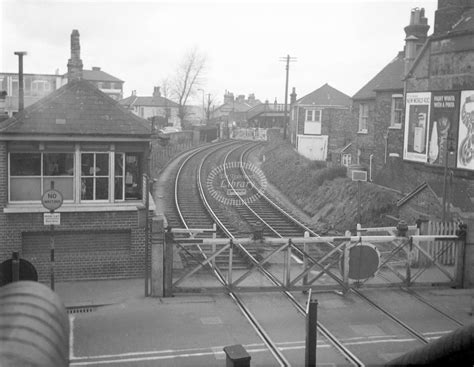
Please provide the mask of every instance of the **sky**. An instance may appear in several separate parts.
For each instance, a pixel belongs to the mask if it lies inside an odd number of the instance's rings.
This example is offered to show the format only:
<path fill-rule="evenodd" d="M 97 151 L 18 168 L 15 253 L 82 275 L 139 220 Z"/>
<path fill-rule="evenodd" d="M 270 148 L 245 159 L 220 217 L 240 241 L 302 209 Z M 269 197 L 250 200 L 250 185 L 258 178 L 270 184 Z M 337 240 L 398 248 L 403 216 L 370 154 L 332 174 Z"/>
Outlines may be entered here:
<path fill-rule="evenodd" d="M 425 8 L 431 35 L 434 25 L 434 13 L 437 7 L 437 0 L 311 0 L 243 0 L 239 1 L 163 0 L 121 1 L 109 0 L 0 0 L 0 72 L 18 72 L 18 57 L 14 55 L 14 51 L 27 51 L 24 61 L 24 73 L 65 73 L 70 55 L 70 36 L 73 28 L 80 32 L 81 56 L 85 70 L 95 66 L 124 81 L 124 97 L 129 96 L 134 89 L 140 97 L 152 95 L 154 86 L 162 86 L 163 80 L 172 78 L 186 54 L 195 48 L 206 60 L 200 87 L 203 91 L 196 90 L 195 103 L 199 104 L 203 94 L 209 94 L 218 105 L 227 89 L 235 95 L 254 93 L 257 99 L 284 102 L 286 70 L 286 63 L 279 60 L 289 55 L 295 58 L 289 68 L 289 94 L 295 86 L 298 99 L 327 83 L 351 97 L 394 58 L 404 45 L 404 27 L 409 24 L 411 8 Z"/>

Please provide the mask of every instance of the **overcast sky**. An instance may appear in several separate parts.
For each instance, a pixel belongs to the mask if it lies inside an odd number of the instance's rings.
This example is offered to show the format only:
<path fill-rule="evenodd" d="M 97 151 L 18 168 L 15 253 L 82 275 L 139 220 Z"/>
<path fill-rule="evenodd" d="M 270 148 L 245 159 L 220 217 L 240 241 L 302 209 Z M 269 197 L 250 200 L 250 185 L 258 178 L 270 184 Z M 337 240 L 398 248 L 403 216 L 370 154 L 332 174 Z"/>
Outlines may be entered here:
<path fill-rule="evenodd" d="M 299 98 L 327 83 L 345 93 L 352 96 L 403 49 L 405 34 L 403 29 L 409 22 L 411 8 L 424 7 L 432 32 L 437 1 L 379 0 L 341 0 L 283 1 L 257 0 L 229 1 L 179 1 L 45 0 L 0 0 L 1 31 L 0 72 L 18 72 L 18 61 L 13 51 L 28 51 L 24 64 L 24 73 L 65 73 L 70 55 L 70 35 L 73 29 L 78 29 L 81 37 L 81 56 L 85 70 L 95 66 L 124 81 L 124 98 L 136 90 L 138 95 L 151 95 L 155 85 L 159 86 L 164 78 L 171 77 L 185 53 L 196 47 L 206 57 L 207 61 L 202 88 L 222 102 L 225 90 L 232 91 L 234 95 L 254 93 L 257 99 L 283 102 L 285 83 L 285 64 L 278 59 L 287 55 L 298 58 L 296 62 L 291 63 L 289 89 L 295 87 Z M 199 94 L 196 101 L 203 97 Z"/>

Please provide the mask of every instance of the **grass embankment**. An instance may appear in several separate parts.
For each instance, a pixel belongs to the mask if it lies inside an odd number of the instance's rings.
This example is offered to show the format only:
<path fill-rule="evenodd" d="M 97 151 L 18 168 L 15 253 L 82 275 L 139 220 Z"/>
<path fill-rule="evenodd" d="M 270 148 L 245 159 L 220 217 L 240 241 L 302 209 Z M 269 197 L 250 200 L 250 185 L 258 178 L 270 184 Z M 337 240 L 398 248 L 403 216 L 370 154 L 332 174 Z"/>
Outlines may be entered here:
<path fill-rule="evenodd" d="M 341 233 L 347 230 L 354 230 L 358 221 L 358 184 L 346 177 L 346 167 L 326 167 L 326 162 L 319 162 L 311 161 L 297 154 L 290 145 L 281 143 L 279 145 L 267 145 L 261 153 L 265 157 L 261 167 L 268 180 L 282 192 L 287 198 L 307 215 L 311 217 L 311 224 L 322 233 L 337 231 Z M 361 186 L 361 223 L 365 226 L 374 226 L 393 225 L 393 221 L 386 219 L 383 214 L 393 214 L 397 211 L 394 204 L 398 197 L 393 192 L 371 184 L 363 182 Z"/>

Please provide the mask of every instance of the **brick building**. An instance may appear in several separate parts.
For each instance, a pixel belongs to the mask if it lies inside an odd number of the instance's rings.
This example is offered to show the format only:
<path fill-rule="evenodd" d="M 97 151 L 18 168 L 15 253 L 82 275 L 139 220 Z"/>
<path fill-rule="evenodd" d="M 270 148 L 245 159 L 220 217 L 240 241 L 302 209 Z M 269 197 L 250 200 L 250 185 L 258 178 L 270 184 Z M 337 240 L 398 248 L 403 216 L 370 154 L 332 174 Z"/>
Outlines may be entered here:
<path fill-rule="evenodd" d="M 55 228 L 56 266 L 56 280 L 136 277 L 143 275 L 144 241 L 144 222 L 145 212 L 142 174 L 146 173 L 150 134 L 150 123 L 136 116 L 122 108 L 111 98 L 82 78 L 82 63 L 79 50 L 79 34 L 75 29 L 71 36 L 71 58 L 68 63 L 68 83 L 39 101 L 0 124 L 0 261 L 10 258 L 12 251 L 17 251 L 35 266 L 42 282 L 49 278 L 49 258 L 50 240 L 49 227 L 43 224 L 44 209 L 41 203 L 42 194 L 49 189 L 54 181 L 54 188 L 62 193 L 64 204 L 57 211 L 61 216 L 61 224 Z"/>
<path fill-rule="evenodd" d="M 351 152 L 348 152 L 353 134 L 351 131 L 352 127 L 351 98 L 345 94 L 332 87 L 326 83 L 326 84 L 305 96 L 297 100 L 293 89 L 290 114 L 290 140 L 300 154 L 310 159 L 323 161 L 328 160 L 342 164 L 347 165 L 351 164 L 352 160 Z"/>
<path fill-rule="evenodd" d="M 474 200 L 474 162 L 472 158 L 472 129 L 474 118 L 474 71 L 472 67 L 474 60 L 474 0 L 439 0 L 435 17 L 434 32 L 417 52 L 412 40 L 407 37 L 406 51 L 408 52 L 405 74 L 405 114 L 402 128 L 394 138 L 398 142 L 403 134 L 403 148 L 400 157 L 391 157 L 380 179 L 394 188 L 407 188 L 410 181 L 412 191 L 406 205 L 417 202 L 419 194 L 426 196 L 427 188 L 416 194 L 416 188 L 426 183 L 431 187 L 430 195 L 441 207 L 441 211 L 427 210 L 432 206 L 427 206 L 426 215 L 449 219 L 452 215 L 462 218 L 472 217 L 474 212 L 469 205 Z M 387 179 L 396 176 L 396 180 Z"/>
<path fill-rule="evenodd" d="M 406 39 L 406 45 L 404 50 L 399 52 L 393 60 L 388 64 L 353 96 L 353 105 L 354 121 L 356 125 L 356 132 L 353 142 L 352 151 L 355 158 L 354 163 L 370 168 L 373 178 L 377 173 L 387 162 L 389 156 L 397 156 L 401 157 L 403 144 L 404 92 L 404 77 L 407 66 L 413 62 L 413 58 L 421 49 L 426 40 L 429 26 L 423 10 L 417 8 L 412 11 L 409 25 L 405 27 Z"/>

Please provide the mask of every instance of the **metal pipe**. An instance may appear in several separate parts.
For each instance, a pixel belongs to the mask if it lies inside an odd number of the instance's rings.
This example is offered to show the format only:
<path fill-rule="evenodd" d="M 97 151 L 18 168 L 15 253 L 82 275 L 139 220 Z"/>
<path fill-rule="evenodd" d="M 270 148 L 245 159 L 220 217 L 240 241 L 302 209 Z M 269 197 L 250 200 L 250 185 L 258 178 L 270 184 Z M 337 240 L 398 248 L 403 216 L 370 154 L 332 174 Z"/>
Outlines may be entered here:
<path fill-rule="evenodd" d="M 474 365 L 474 348 L 472 348 L 474 341 L 474 324 L 470 324 L 438 339 L 426 345 L 413 350 L 387 363 L 386 366 L 409 366 L 424 365 L 449 366 Z"/>
<path fill-rule="evenodd" d="M 19 80 L 19 97 L 18 112 L 20 112 L 25 109 L 24 108 L 24 92 L 23 71 L 23 56 L 28 54 L 24 51 L 18 51 L 13 53 L 18 56 L 19 66 L 18 78 Z"/>

